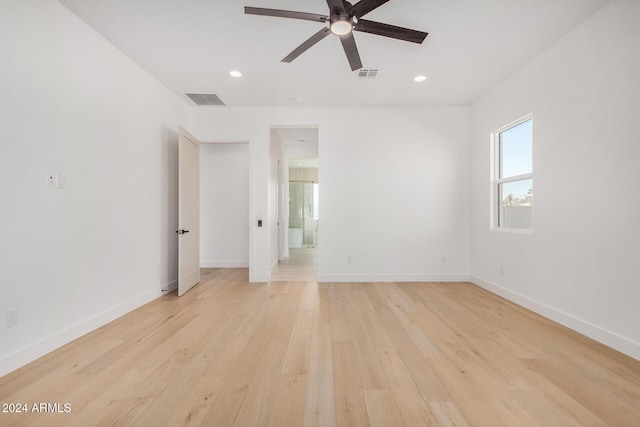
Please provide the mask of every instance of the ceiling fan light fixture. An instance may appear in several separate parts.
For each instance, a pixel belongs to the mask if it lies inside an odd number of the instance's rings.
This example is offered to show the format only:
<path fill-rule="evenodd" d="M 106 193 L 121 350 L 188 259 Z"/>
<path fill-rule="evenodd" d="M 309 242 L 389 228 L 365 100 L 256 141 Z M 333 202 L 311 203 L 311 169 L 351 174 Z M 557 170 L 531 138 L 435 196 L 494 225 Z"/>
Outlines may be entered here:
<path fill-rule="evenodd" d="M 332 22 L 331 21 L 330 27 L 330 31 L 334 34 L 339 36 L 343 36 L 351 33 L 353 29 L 353 25 L 349 19 L 344 17 L 340 17 Z"/>

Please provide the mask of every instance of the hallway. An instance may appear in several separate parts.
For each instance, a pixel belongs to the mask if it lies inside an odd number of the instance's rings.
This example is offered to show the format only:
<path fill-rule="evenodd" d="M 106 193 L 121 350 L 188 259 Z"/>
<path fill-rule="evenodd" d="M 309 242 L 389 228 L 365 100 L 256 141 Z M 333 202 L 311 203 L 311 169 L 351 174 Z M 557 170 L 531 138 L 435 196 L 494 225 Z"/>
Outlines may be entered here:
<path fill-rule="evenodd" d="M 282 261 L 279 261 L 277 265 L 272 268 L 271 275 L 271 281 L 317 281 L 317 248 L 292 248 L 290 251 L 290 256 Z"/>

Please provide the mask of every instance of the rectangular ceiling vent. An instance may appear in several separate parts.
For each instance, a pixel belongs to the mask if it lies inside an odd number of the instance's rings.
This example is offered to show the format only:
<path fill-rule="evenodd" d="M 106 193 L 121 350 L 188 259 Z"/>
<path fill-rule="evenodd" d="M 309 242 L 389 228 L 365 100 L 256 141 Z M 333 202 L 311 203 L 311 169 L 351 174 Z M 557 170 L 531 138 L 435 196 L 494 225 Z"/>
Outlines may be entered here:
<path fill-rule="evenodd" d="M 203 106 L 210 106 L 214 105 L 217 106 L 221 105 L 225 105 L 223 101 L 215 94 L 186 94 L 196 105 Z"/>
<path fill-rule="evenodd" d="M 376 78 L 377 75 L 379 70 L 377 69 L 361 69 L 359 70 L 358 70 L 356 75 L 358 79 L 372 79 Z"/>

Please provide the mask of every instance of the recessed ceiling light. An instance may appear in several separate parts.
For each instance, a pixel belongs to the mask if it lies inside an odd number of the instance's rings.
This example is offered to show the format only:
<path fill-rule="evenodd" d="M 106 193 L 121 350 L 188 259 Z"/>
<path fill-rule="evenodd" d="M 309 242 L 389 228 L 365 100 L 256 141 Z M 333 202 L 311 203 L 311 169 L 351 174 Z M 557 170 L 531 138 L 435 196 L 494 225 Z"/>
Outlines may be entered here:
<path fill-rule="evenodd" d="M 428 78 L 424 75 L 419 75 L 414 78 L 415 83 L 416 82 L 422 82 L 426 80 Z"/>
<path fill-rule="evenodd" d="M 229 72 L 229 75 L 233 77 L 238 78 L 242 76 L 242 73 L 236 70 L 233 70 Z"/>

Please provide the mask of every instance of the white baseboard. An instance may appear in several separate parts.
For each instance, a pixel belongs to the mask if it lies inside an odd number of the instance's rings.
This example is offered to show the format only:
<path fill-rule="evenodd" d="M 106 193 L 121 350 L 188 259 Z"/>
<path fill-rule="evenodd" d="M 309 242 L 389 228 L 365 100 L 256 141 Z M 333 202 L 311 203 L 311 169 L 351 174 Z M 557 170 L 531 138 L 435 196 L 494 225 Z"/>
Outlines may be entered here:
<path fill-rule="evenodd" d="M 262 275 L 251 274 L 251 271 L 249 277 L 249 282 L 252 283 L 266 283 L 270 281 L 270 274 Z"/>
<path fill-rule="evenodd" d="M 43 356 L 100 327 L 161 296 L 166 293 L 159 289 L 149 291 L 139 296 L 114 307 L 92 317 L 84 320 L 68 328 L 50 335 L 19 350 L 5 356 L 0 359 L 0 377 L 5 375 Z M 167 284 L 170 290 L 173 283 L 177 284 L 177 281 Z"/>
<path fill-rule="evenodd" d="M 203 268 L 249 268 L 249 261 L 201 261 L 200 265 L 202 269 Z"/>
<path fill-rule="evenodd" d="M 463 274 L 378 274 L 374 275 L 358 274 L 324 274 L 318 273 L 318 282 L 469 282 L 469 275 Z"/>
<path fill-rule="evenodd" d="M 177 290 L 178 284 L 178 283 L 177 279 L 169 283 L 164 287 L 163 288 L 163 292 L 166 293 L 173 292 L 171 291 Z"/>
<path fill-rule="evenodd" d="M 475 276 L 471 276 L 470 281 L 474 284 L 480 287 L 558 323 L 636 359 L 640 361 L 640 343 L 619 335 L 586 321 L 520 294 Z"/>

